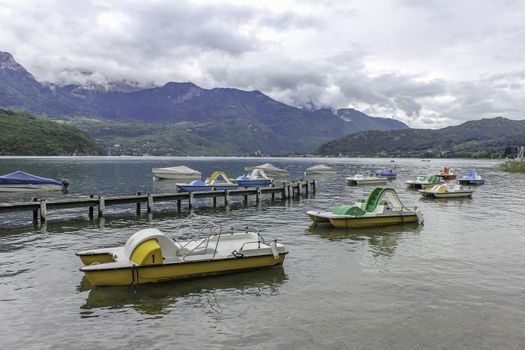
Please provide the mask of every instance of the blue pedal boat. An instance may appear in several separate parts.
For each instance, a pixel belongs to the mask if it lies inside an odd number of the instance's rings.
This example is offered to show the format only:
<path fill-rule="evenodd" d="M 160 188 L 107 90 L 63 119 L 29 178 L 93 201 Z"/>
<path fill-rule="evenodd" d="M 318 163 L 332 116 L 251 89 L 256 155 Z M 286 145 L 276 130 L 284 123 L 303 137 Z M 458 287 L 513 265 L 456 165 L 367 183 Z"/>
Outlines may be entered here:
<path fill-rule="evenodd" d="M 384 170 L 375 174 L 380 177 L 385 177 L 390 179 L 394 179 L 398 176 L 397 175 L 392 169 L 388 170 Z"/>
<path fill-rule="evenodd" d="M 240 176 L 235 180 L 239 186 L 244 187 L 265 187 L 269 186 L 273 183 L 273 179 L 269 178 L 262 169 L 254 169 L 250 175 L 244 175 Z"/>
<path fill-rule="evenodd" d="M 485 180 L 473 169 L 471 169 L 468 174 L 468 175 L 463 176 L 462 178 L 458 180 L 458 183 L 462 185 L 481 185 L 485 183 Z"/>
<path fill-rule="evenodd" d="M 206 181 L 199 180 L 195 180 L 188 184 L 178 184 L 176 185 L 179 191 L 188 192 L 202 191 L 217 190 L 229 190 L 236 189 L 240 186 L 230 181 L 230 180 L 224 172 L 220 171 L 214 171 Z"/>

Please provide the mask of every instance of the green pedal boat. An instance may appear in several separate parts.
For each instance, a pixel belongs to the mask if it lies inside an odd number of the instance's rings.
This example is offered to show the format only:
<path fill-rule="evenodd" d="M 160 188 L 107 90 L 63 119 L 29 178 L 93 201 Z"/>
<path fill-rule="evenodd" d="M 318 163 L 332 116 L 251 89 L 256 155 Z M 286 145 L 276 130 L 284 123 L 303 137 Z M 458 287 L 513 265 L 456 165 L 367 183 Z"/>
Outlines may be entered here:
<path fill-rule="evenodd" d="M 343 205 L 338 207 L 332 212 L 308 211 L 307 214 L 314 223 L 329 223 L 333 226 L 339 228 L 353 228 L 368 227 L 392 225 L 417 222 L 422 225 L 423 221 L 423 215 L 417 208 L 411 209 L 404 206 L 400 200 L 395 190 L 391 188 L 382 188 L 378 187 L 371 192 L 367 199 L 359 199 L 352 205 Z"/>

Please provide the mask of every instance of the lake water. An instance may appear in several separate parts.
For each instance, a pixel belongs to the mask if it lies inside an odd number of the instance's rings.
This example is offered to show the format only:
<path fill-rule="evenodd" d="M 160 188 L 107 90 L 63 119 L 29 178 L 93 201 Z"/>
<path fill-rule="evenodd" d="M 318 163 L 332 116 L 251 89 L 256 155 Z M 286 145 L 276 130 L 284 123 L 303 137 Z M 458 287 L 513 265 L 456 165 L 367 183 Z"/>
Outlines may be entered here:
<path fill-rule="evenodd" d="M 156 204 L 153 216 L 134 217 L 134 206 L 108 207 L 108 217 L 101 221 L 88 221 L 86 210 L 48 211 L 48 224 L 41 228 L 32 228 L 30 213 L 0 214 L 0 349 L 74 349 L 99 348 L 196 349 L 203 348 L 246 349 L 307 349 L 330 348 L 375 349 L 525 349 L 525 219 L 524 175 L 501 173 L 495 161 L 396 159 L 394 163 L 387 159 L 269 159 L 275 165 L 289 168 L 297 180 L 306 168 L 320 162 L 337 167 L 338 175 L 319 179 L 316 196 L 287 202 L 265 200 L 257 207 L 252 201 L 247 207 L 237 198 L 229 208 L 209 209 L 207 200 L 198 200 L 196 213 L 213 217 L 217 223 L 256 225 L 266 238 L 280 238 L 290 252 L 282 268 L 188 281 L 137 286 L 133 288 L 92 288 L 83 278 L 75 251 L 123 244 L 132 233 L 147 227 L 157 227 L 167 232 L 188 213 L 177 214 L 173 203 Z M 268 159 L 224 158 L 80 158 L 0 158 L 0 174 L 21 169 L 42 176 L 70 180 L 70 195 L 151 193 L 169 190 L 172 184 L 152 181 L 151 168 L 184 164 L 208 174 L 215 169 L 222 169 L 236 178 L 245 166 L 263 163 Z M 331 209 L 368 193 L 373 187 L 346 187 L 344 177 L 360 172 L 366 173 L 393 167 L 399 178 L 391 182 L 406 206 L 418 206 L 424 214 L 426 224 L 348 231 L 322 227 L 312 228 L 304 212 L 311 209 Z M 487 179 L 486 185 L 476 188 L 472 200 L 421 200 L 417 192 L 405 190 L 405 181 L 417 175 L 437 171 L 445 165 L 462 175 L 474 167 Z M 0 201 L 29 199 L 36 194 L 13 195 L 2 194 Z"/>

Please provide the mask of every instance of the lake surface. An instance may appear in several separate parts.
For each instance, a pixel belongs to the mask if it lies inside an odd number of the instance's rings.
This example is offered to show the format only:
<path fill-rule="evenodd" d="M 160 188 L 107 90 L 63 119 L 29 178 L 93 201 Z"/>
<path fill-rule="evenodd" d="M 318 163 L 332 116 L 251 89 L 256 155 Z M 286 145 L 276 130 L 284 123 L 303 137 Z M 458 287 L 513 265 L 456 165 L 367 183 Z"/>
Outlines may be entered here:
<path fill-rule="evenodd" d="M 387 159 L 270 159 L 274 165 L 290 169 L 295 179 L 300 178 L 307 167 L 321 163 L 337 167 L 338 175 L 318 178 L 318 191 L 313 197 L 287 202 L 264 200 L 258 207 L 252 202 L 247 207 L 237 198 L 229 208 L 209 209 L 207 200 L 198 200 L 196 213 L 213 217 L 217 223 L 256 225 L 266 238 L 282 240 L 290 252 L 282 268 L 188 281 L 137 286 L 133 288 L 92 288 L 83 278 L 75 251 L 123 244 L 132 233 L 147 227 L 157 227 L 167 232 L 189 212 L 177 214 L 172 203 L 156 205 L 153 217 L 135 218 L 133 206 L 109 207 L 105 220 L 88 222 L 86 210 L 48 211 L 48 224 L 41 228 L 32 228 L 30 213 L 0 214 L 0 349 L 168 348 L 285 349 L 351 348 L 356 349 L 525 349 L 525 175 L 499 172 L 496 161 L 396 159 L 394 163 Z M 221 168 L 232 176 L 239 177 L 245 166 L 263 163 L 268 159 L 224 158 L 0 158 L 0 173 L 22 170 L 42 176 L 70 180 L 70 195 L 151 193 L 171 190 L 173 183 L 152 181 L 151 168 L 185 164 L 206 174 Z M 304 212 L 311 209 L 331 209 L 340 204 L 350 203 L 371 191 L 373 187 L 346 187 L 344 177 L 389 168 L 395 169 L 399 178 L 389 184 L 396 189 L 405 205 L 419 207 L 424 214 L 425 224 L 348 231 L 319 226 L 312 228 Z M 444 166 L 450 166 L 460 175 L 475 167 L 486 180 L 486 185 L 476 188 L 472 200 L 422 200 L 417 192 L 405 190 L 405 181 L 417 175 L 437 171 Z M 2 194 L 0 201 L 23 200 L 42 194 Z"/>

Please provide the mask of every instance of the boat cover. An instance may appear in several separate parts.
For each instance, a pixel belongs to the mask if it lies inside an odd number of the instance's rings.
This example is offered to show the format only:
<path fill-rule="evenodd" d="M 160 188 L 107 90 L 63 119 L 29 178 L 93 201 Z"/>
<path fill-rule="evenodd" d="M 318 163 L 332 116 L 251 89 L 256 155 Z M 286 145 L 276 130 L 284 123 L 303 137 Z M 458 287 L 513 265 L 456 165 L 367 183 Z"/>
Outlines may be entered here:
<path fill-rule="evenodd" d="M 272 173 L 289 174 L 289 171 L 285 169 L 281 169 L 269 163 L 266 163 L 264 164 L 252 167 L 246 167 L 245 170 L 250 171 L 251 171 L 254 169 L 260 169 L 264 170 L 268 173 Z"/>
<path fill-rule="evenodd" d="M 58 185 L 62 186 L 62 183 L 52 179 L 40 177 L 21 171 L 17 171 L 12 173 L 0 176 L 0 184 L 4 185 L 9 184 L 49 184 Z"/>
<path fill-rule="evenodd" d="M 157 168 L 153 168 L 152 171 L 153 173 L 158 172 L 167 173 L 175 175 L 188 176 L 201 176 L 201 173 L 198 171 L 190 168 L 186 166 L 174 166 L 176 167 Z"/>
<path fill-rule="evenodd" d="M 321 164 L 322 165 L 317 165 L 310 167 L 306 169 L 307 172 L 320 171 L 326 171 L 331 172 L 335 171 L 335 169 L 325 165 Z"/>

